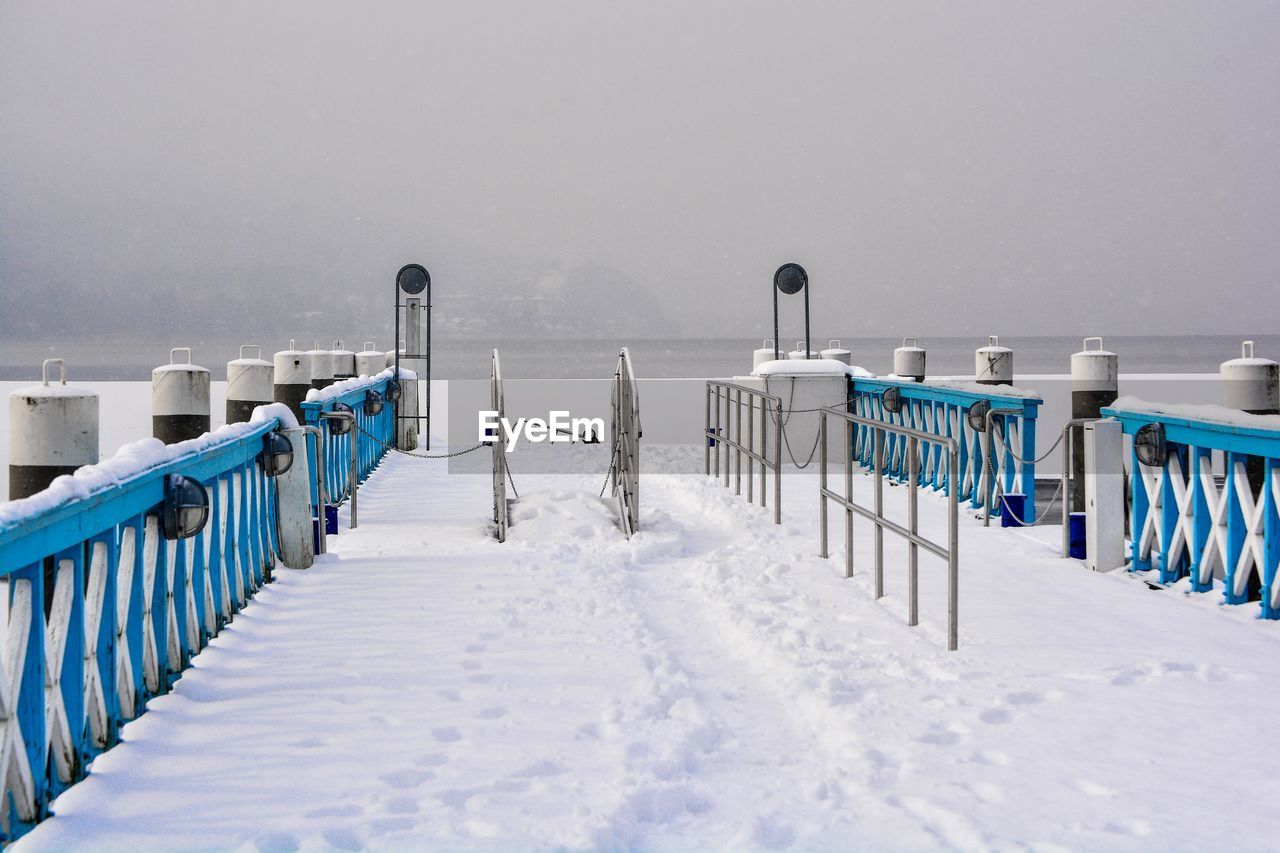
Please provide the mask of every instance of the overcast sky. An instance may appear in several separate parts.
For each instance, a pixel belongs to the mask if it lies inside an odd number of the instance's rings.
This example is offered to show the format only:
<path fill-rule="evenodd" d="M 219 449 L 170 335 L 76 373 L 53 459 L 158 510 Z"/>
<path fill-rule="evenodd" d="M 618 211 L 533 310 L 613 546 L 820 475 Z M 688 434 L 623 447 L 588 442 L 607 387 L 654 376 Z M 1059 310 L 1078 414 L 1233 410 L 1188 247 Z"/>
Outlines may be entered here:
<path fill-rule="evenodd" d="M 791 259 L 807 266 L 822 327 L 845 333 L 981 334 L 1274 331 L 1280 302 L 1280 2 L 964 2 L 613 3 L 21 2 L 0 2 L 0 286 L 25 300 L 48 299 L 57 279 L 91 280 L 127 299 L 170 289 L 185 268 L 237 268 L 226 311 L 251 311 L 253 294 L 341 269 L 355 292 L 383 299 L 398 264 L 417 259 L 432 269 L 439 292 L 532 286 L 493 279 L 513 271 L 607 267 L 641 283 L 691 336 L 751 334 L 770 321 L 769 283 L 775 266 Z"/>

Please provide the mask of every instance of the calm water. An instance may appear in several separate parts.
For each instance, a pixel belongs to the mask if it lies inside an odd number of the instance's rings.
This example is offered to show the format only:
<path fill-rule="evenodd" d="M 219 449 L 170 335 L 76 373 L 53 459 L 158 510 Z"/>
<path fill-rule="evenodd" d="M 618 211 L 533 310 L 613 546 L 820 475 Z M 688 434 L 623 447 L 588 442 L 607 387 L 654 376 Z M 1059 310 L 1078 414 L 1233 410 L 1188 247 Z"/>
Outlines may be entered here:
<path fill-rule="evenodd" d="M 752 350 L 762 344 L 756 339 L 689 339 L 618 341 L 559 341 L 543 340 L 436 341 L 433 379 L 487 378 L 489 371 L 489 352 L 495 346 L 500 349 L 506 378 L 600 378 L 612 374 L 620 345 L 629 345 L 639 374 L 648 377 L 702 377 L 740 374 L 750 370 Z M 151 368 L 167 362 L 169 343 L 70 343 L 53 345 L 0 341 L 0 380 L 38 379 L 42 359 L 64 357 L 72 380 L 148 380 Z M 1106 348 L 1119 353 L 1121 370 L 1127 373 L 1216 373 L 1220 362 L 1239 355 L 1241 336 L 1115 336 L 1105 339 Z M 1067 373 L 1070 354 L 1081 349 L 1080 337 L 1003 337 L 1000 342 L 1014 350 L 1016 374 Z M 974 337 L 921 338 L 920 345 L 927 349 L 929 373 L 964 375 L 973 370 L 973 350 L 986 340 Z M 845 338 L 842 344 L 854 354 L 854 362 L 876 373 L 889 373 L 893 349 L 901 343 L 897 338 Z M 238 356 L 239 341 L 177 341 L 193 347 L 195 362 L 211 368 L 215 379 L 225 378 L 225 362 Z M 1254 336 L 1258 355 L 1280 360 L 1280 335 Z M 263 342 L 267 353 L 286 347 L 283 342 Z M 826 342 L 814 342 L 815 349 L 823 348 Z"/>

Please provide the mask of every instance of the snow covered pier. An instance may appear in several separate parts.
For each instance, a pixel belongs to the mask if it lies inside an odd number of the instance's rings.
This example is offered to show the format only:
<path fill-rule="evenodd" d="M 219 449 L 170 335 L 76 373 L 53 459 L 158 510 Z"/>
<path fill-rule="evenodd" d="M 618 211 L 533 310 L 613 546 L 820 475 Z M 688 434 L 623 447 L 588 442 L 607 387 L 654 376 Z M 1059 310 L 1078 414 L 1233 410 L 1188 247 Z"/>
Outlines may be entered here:
<path fill-rule="evenodd" d="M 1280 671 L 1280 633 L 1252 607 L 1221 606 L 1219 596 L 1193 594 L 1186 576 L 1155 592 L 1138 572 L 1093 573 L 1060 556 L 1058 527 L 984 528 L 970 505 L 957 530 L 962 570 L 960 651 L 946 652 L 946 565 L 930 558 L 920 561 L 920 626 L 906 627 L 906 546 L 886 539 L 885 598 L 874 599 L 870 525 L 854 530 L 854 576 L 845 579 L 841 549 L 819 558 L 817 476 L 782 474 L 783 523 L 704 475 L 646 474 L 636 533 L 625 538 L 612 500 L 598 498 L 599 475 L 522 473 L 504 544 L 494 538 L 491 475 L 450 474 L 442 465 L 389 453 L 360 486 L 360 527 L 341 531 L 307 572 L 281 569 L 249 599 L 263 552 L 205 563 L 205 542 L 131 552 L 142 563 L 171 552 L 179 566 L 237 567 L 247 584 L 207 571 L 209 595 L 151 597 L 150 621 L 110 615 L 144 612 L 137 571 L 108 591 L 93 547 L 86 562 L 68 559 L 77 583 L 54 582 L 52 608 L 11 606 L 5 650 L 4 753 L 9 829 L 27 849 L 103 848 L 708 847 L 1266 847 L 1275 843 L 1270 812 L 1274 757 L 1259 745 L 1274 722 Z M 275 422 L 261 423 L 204 439 L 205 478 L 218 482 L 211 530 L 245 531 L 228 520 L 270 512 L 253 459 Z M 149 690 L 147 678 L 192 628 L 201 649 L 147 693 L 147 713 L 128 723 L 119 685 Z M 944 495 L 920 489 L 919 530 L 934 537 L 946 529 Z M 10 573 L 10 600 L 40 602 L 46 577 L 40 566 Z M 19 809 L 34 789 L 52 814 L 32 829 Z M 0 520 L 0 551 L 10 569 L 16 520 Z M 74 786 L 61 781 L 65 759 L 93 769 Z M 874 478 L 855 475 L 854 497 L 869 502 Z M 887 511 L 901 511 L 907 489 L 887 487 Z M 120 742 L 102 752 L 103 708 Z M 179 445 L 148 471 L 187 463 Z M 203 589 L 177 572 L 166 590 Z M 64 626 L 97 625 L 87 643 Z"/>

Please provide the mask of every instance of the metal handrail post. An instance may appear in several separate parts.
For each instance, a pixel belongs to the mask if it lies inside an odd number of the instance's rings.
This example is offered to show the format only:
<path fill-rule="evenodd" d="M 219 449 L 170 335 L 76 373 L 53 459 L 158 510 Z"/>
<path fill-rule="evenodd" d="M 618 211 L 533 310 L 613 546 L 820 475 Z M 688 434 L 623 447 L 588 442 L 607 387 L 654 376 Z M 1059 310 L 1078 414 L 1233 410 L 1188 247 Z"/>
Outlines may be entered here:
<path fill-rule="evenodd" d="M 874 477 L 874 511 L 877 516 L 883 516 L 884 431 L 877 427 L 872 429 Z M 874 559 L 875 565 L 874 594 L 875 600 L 884 596 L 883 549 L 883 529 L 876 524 L 874 535 Z"/>
<path fill-rule="evenodd" d="M 748 408 L 746 420 L 747 428 L 747 440 L 746 445 L 749 449 L 747 456 L 747 495 L 749 503 L 754 503 L 753 495 L 754 473 L 754 458 L 752 454 L 754 450 L 754 395 L 748 395 Z"/>
<path fill-rule="evenodd" d="M 317 514 L 320 527 L 319 544 L 318 552 L 322 554 L 327 553 L 327 541 L 324 529 L 324 509 L 328 501 L 328 492 L 325 482 L 325 464 L 323 434 L 318 427 L 311 425 L 301 425 L 305 434 L 314 436 L 316 448 L 316 469 L 314 473 L 316 483 L 318 507 Z"/>
<path fill-rule="evenodd" d="M 742 420 L 742 396 L 740 390 L 734 392 L 734 405 L 733 424 L 735 445 L 734 450 L 734 467 L 735 495 L 741 495 L 742 480 L 741 476 L 742 472 L 741 434 Z"/>
<path fill-rule="evenodd" d="M 993 416 L 1021 416 L 1022 409 L 1002 408 L 988 410 L 985 416 L 984 431 L 984 457 L 983 466 L 985 474 L 985 485 L 983 523 L 984 527 L 989 527 L 993 495 L 997 488 L 995 468 L 991 452 L 993 431 Z M 1034 483 L 1030 486 L 1034 489 Z"/>
<path fill-rule="evenodd" d="M 720 473 L 720 458 L 722 441 L 721 440 L 721 409 L 720 404 L 721 388 L 716 385 L 715 392 L 715 433 L 714 476 L 718 482 Z"/>
<path fill-rule="evenodd" d="M 825 412 L 819 412 L 820 475 L 820 556 L 825 559 L 829 557 L 828 540 L 828 509 L 826 492 L 828 487 L 828 474 L 827 470 L 828 460 L 826 441 L 827 417 Z"/>
<path fill-rule="evenodd" d="M 724 414 L 723 425 L 725 437 L 729 439 L 731 428 L 731 415 L 732 393 L 729 389 L 724 396 Z M 722 442 L 724 449 L 724 487 L 729 488 L 731 476 L 731 454 L 733 449 L 730 441 Z"/>
<path fill-rule="evenodd" d="M 767 457 L 768 419 L 768 408 L 763 398 L 760 409 L 760 437 L 761 443 L 760 456 L 761 460 L 760 471 L 761 480 L 760 488 L 761 508 L 767 507 L 767 473 L 768 467 L 765 461 Z M 778 473 L 775 469 L 775 477 Z"/>
<path fill-rule="evenodd" d="M 1063 442 L 1064 446 L 1063 467 L 1060 481 L 1062 494 L 1061 499 L 1062 512 L 1061 555 L 1064 558 L 1068 557 L 1070 552 L 1070 533 L 1069 529 L 1071 504 L 1070 493 L 1070 469 L 1074 447 L 1074 432 L 1070 423 L 1065 427 L 1066 432 Z"/>
<path fill-rule="evenodd" d="M 908 455 L 908 529 L 914 538 L 918 534 L 918 489 L 917 474 L 918 462 L 916 457 L 917 443 L 915 436 L 907 436 L 906 447 Z M 910 539 L 908 546 L 908 591 L 909 603 L 908 626 L 918 625 L 918 546 L 914 539 Z"/>
<path fill-rule="evenodd" d="M 349 479 L 350 483 L 350 505 L 349 528 L 354 529 L 358 526 L 357 515 L 358 469 L 358 442 L 355 436 L 355 417 L 352 413 L 344 412 L 322 412 L 319 416 L 323 419 L 342 420 L 350 423 L 349 435 L 350 457 Z"/>
<path fill-rule="evenodd" d="M 710 432 L 711 428 L 711 389 L 708 384 L 704 389 L 705 416 L 704 421 L 704 433 Z M 704 436 L 704 452 L 705 474 L 709 476 L 711 472 L 711 450 L 712 444 L 710 439 Z"/>
<path fill-rule="evenodd" d="M 957 446 L 953 443 L 949 448 L 948 459 L 948 479 L 949 485 L 948 510 L 948 651 L 955 651 L 958 647 L 958 520 L 959 490 L 957 480 L 959 457 Z"/>
<path fill-rule="evenodd" d="M 780 399 L 777 404 L 775 427 L 774 460 L 775 475 L 774 488 L 774 520 L 775 524 L 781 525 L 781 479 L 782 463 L 781 459 L 782 437 L 782 405 Z"/>
<path fill-rule="evenodd" d="M 849 506 L 845 506 L 845 577 L 850 579 L 853 575 L 854 560 L 853 545 L 853 513 Z M 844 481 L 846 501 L 852 503 L 853 481 L 853 465 L 852 454 L 846 451 L 842 453 L 844 460 Z M 844 429 L 845 449 L 851 445 L 853 423 L 846 420 Z M 825 454 L 825 436 L 823 448 Z"/>

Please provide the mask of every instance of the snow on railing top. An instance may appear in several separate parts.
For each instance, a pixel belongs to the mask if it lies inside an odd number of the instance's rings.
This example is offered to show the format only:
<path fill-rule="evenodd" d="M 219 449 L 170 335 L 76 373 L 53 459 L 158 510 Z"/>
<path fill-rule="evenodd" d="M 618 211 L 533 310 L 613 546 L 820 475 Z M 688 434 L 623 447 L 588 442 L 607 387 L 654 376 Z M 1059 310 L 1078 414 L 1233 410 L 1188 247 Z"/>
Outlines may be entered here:
<path fill-rule="evenodd" d="M 1169 404 L 1148 402 L 1132 396 L 1121 396 L 1103 414 L 1118 416 L 1149 416 L 1154 420 L 1176 419 L 1191 424 L 1197 422 L 1243 428 L 1252 431 L 1280 432 L 1280 415 L 1257 415 L 1217 405 L 1203 404 Z"/>
<path fill-rule="evenodd" d="M 322 389 L 313 389 L 308 392 L 305 401 L 309 403 L 323 403 L 340 398 L 349 393 L 372 387 L 392 378 L 395 374 L 395 367 L 390 367 L 373 376 L 364 375 L 338 381 L 331 384 Z M 399 376 L 401 382 L 417 380 L 416 372 L 401 367 Z"/>
<path fill-rule="evenodd" d="M 279 423 L 286 427 L 297 427 L 297 422 L 286 405 L 275 403 L 256 408 L 250 422 L 227 425 L 193 439 L 169 445 L 155 438 L 147 438 L 122 446 L 113 457 L 93 465 L 83 466 L 70 475 L 59 476 L 45 489 L 29 497 L 0 504 L 0 536 L 35 517 L 74 502 L 83 501 L 139 478 L 156 468 L 186 457 L 193 457 L 227 444 L 255 432 L 262 433 L 264 425 Z"/>
<path fill-rule="evenodd" d="M 860 366 L 846 364 L 836 359 L 814 358 L 816 359 L 782 359 L 763 362 L 754 369 L 753 373 L 760 376 L 781 375 L 843 375 L 859 377 L 869 377 L 873 375 Z"/>

